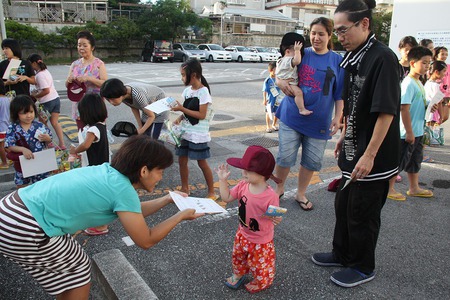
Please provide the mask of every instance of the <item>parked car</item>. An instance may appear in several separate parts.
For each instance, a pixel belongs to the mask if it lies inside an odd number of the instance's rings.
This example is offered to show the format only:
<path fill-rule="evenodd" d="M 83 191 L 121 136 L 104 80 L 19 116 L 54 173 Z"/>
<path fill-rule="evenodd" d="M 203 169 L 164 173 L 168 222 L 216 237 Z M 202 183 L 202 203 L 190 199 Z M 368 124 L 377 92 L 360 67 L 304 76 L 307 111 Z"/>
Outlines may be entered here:
<path fill-rule="evenodd" d="M 231 45 L 227 47 L 226 46 L 225 50 L 230 52 L 232 57 L 233 62 L 234 61 L 241 62 L 247 61 L 254 62 L 258 62 L 259 60 L 259 56 L 253 52 L 248 48 L 243 46 L 237 46 Z"/>
<path fill-rule="evenodd" d="M 258 61 L 262 62 L 277 61 L 279 56 L 268 49 L 264 47 L 254 46 L 250 47 L 249 48 L 249 49 L 258 55 L 260 60 Z"/>
<path fill-rule="evenodd" d="M 206 53 L 206 60 L 210 62 L 219 61 L 223 61 L 228 62 L 232 60 L 231 54 L 228 52 L 224 50 L 224 48 L 219 45 L 215 44 L 202 44 L 198 45 L 199 50 L 204 50 Z"/>
<path fill-rule="evenodd" d="M 184 62 L 190 58 L 195 58 L 199 60 L 200 61 L 205 61 L 206 59 L 206 52 L 202 50 L 199 49 L 196 45 L 189 43 L 176 43 L 173 45 L 174 55 L 174 60 L 176 61 L 180 61 Z"/>
<path fill-rule="evenodd" d="M 143 62 L 149 61 L 151 62 L 164 61 L 166 60 L 172 63 L 174 58 L 173 46 L 171 41 L 167 40 L 150 40 L 145 43 L 144 48 L 142 51 L 141 57 Z"/>
<path fill-rule="evenodd" d="M 267 49 L 271 52 L 276 54 L 277 56 L 277 61 L 280 57 L 281 59 L 281 54 L 279 48 L 273 47 L 267 47 Z"/>

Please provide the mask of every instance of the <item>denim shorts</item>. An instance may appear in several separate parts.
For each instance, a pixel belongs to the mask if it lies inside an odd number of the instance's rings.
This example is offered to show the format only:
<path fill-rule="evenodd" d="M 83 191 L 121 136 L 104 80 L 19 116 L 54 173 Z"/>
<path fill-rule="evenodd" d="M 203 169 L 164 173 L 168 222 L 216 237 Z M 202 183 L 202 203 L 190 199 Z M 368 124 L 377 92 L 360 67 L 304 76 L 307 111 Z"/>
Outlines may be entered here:
<path fill-rule="evenodd" d="M 188 156 L 189 159 L 194 160 L 204 160 L 210 157 L 210 148 L 207 143 L 198 143 L 198 144 L 182 139 L 179 147 L 176 147 L 175 152 L 177 156 Z"/>
<path fill-rule="evenodd" d="M 50 113 L 60 113 L 60 98 L 58 97 L 53 100 L 43 103 L 41 103 L 46 110 Z"/>
<path fill-rule="evenodd" d="M 298 132 L 281 122 L 279 123 L 279 150 L 276 161 L 277 165 L 281 167 L 288 168 L 295 166 L 299 149 L 302 145 L 301 160 L 300 164 L 305 168 L 312 171 L 321 171 L 323 155 L 327 144 L 327 140 L 312 138 Z"/>

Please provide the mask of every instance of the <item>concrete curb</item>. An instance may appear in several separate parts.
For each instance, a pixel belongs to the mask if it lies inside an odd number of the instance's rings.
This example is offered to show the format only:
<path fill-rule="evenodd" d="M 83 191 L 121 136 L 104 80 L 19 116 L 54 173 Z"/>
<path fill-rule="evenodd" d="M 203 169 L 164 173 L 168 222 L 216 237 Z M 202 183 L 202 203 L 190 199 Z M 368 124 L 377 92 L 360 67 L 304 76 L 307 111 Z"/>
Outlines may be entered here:
<path fill-rule="evenodd" d="M 92 269 L 93 279 L 98 283 L 107 299 L 130 300 L 158 300 L 156 295 L 145 282 L 125 257 L 119 249 L 112 249 L 94 255 L 92 258 Z"/>

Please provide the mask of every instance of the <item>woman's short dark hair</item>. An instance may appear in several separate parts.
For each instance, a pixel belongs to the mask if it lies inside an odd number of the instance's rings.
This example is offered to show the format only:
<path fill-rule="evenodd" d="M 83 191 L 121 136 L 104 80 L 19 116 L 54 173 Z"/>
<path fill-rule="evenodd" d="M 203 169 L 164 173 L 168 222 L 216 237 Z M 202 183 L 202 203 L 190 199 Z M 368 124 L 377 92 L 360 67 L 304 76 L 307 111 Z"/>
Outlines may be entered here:
<path fill-rule="evenodd" d="M 369 18 L 369 29 L 373 28 L 372 27 L 372 11 L 376 6 L 376 0 L 343 0 L 338 6 L 335 11 L 335 13 L 348 13 L 348 20 L 355 23 L 365 18 Z"/>
<path fill-rule="evenodd" d="M 431 44 L 433 44 L 433 41 L 430 39 L 422 39 L 419 44 L 421 45 L 419 46 L 427 47 Z"/>
<path fill-rule="evenodd" d="M 99 122 L 104 122 L 108 115 L 105 103 L 104 102 L 100 95 L 92 93 L 86 93 L 83 97 L 78 104 L 78 109 L 80 116 L 80 120 L 87 125 L 92 126 Z"/>
<path fill-rule="evenodd" d="M 38 54 L 34 53 L 29 56 L 28 59 L 30 62 L 31 63 L 37 63 L 40 69 L 43 70 L 47 69 L 47 67 L 43 61 L 42 57 Z"/>
<path fill-rule="evenodd" d="M 112 156 L 111 166 L 129 179 L 132 184 L 139 182 L 141 169 L 145 166 L 151 171 L 155 168 L 164 169 L 173 164 L 173 156 L 171 151 L 158 141 L 146 135 L 135 135 L 130 137 L 123 143 L 118 151 Z"/>
<path fill-rule="evenodd" d="M 118 98 L 127 94 L 127 90 L 123 82 L 120 80 L 116 78 L 112 78 L 105 81 L 102 85 L 100 89 L 100 93 L 101 97 L 103 97 L 107 99 L 114 99 Z"/>
<path fill-rule="evenodd" d="M 93 49 L 94 47 L 95 49 L 95 39 L 94 37 L 89 31 L 85 30 L 83 31 L 78 32 L 76 38 L 78 39 L 83 38 L 87 39 L 90 43 Z"/>
<path fill-rule="evenodd" d="M 417 40 L 412 36 L 406 36 L 402 38 L 399 43 L 398 48 L 401 49 L 406 47 L 406 45 L 409 45 L 411 48 L 414 47 L 418 46 Z"/>
<path fill-rule="evenodd" d="M 34 110 L 35 116 L 37 113 L 37 109 L 34 102 L 30 96 L 26 95 L 17 95 L 10 103 L 10 118 L 12 123 L 15 123 L 19 121 L 19 117 L 18 117 L 20 112 L 27 113 L 33 110 Z"/>
<path fill-rule="evenodd" d="M 310 30 L 315 25 L 322 25 L 326 30 L 327 34 L 331 37 L 332 37 L 333 29 L 333 23 L 331 19 L 324 17 L 318 17 L 311 22 L 310 26 Z M 331 50 L 333 49 L 333 44 L 330 37 L 328 42 L 327 47 L 330 51 Z"/>
<path fill-rule="evenodd" d="M 17 57 L 20 59 L 22 59 L 22 50 L 20 45 L 18 41 L 10 38 L 7 38 L 3 40 L 1 45 L 2 49 L 7 48 L 11 49 L 12 53 Z"/>

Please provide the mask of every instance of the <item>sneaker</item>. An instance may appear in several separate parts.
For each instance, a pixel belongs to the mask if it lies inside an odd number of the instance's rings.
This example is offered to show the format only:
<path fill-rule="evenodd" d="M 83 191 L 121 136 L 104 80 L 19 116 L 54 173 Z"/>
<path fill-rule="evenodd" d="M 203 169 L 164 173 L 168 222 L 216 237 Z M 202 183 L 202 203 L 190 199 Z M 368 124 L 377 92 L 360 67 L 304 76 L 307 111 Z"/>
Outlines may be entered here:
<path fill-rule="evenodd" d="M 375 272 L 368 274 L 363 273 L 353 268 L 347 268 L 343 270 L 332 274 L 330 278 L 332 282 L 342 287 L 351 288 L 349 287 L 354 287 L 372 280 L 375 278 Z"/>
<path fill-rule="evenodd" d="M 317 253 L 313 254 L 311 258 L 314 263 L 320 266 L 325 266 L 330 267 L 335 266 L 340 267 L 344 266 L 337 260 L 332 252 L 328 253 Z"/>

